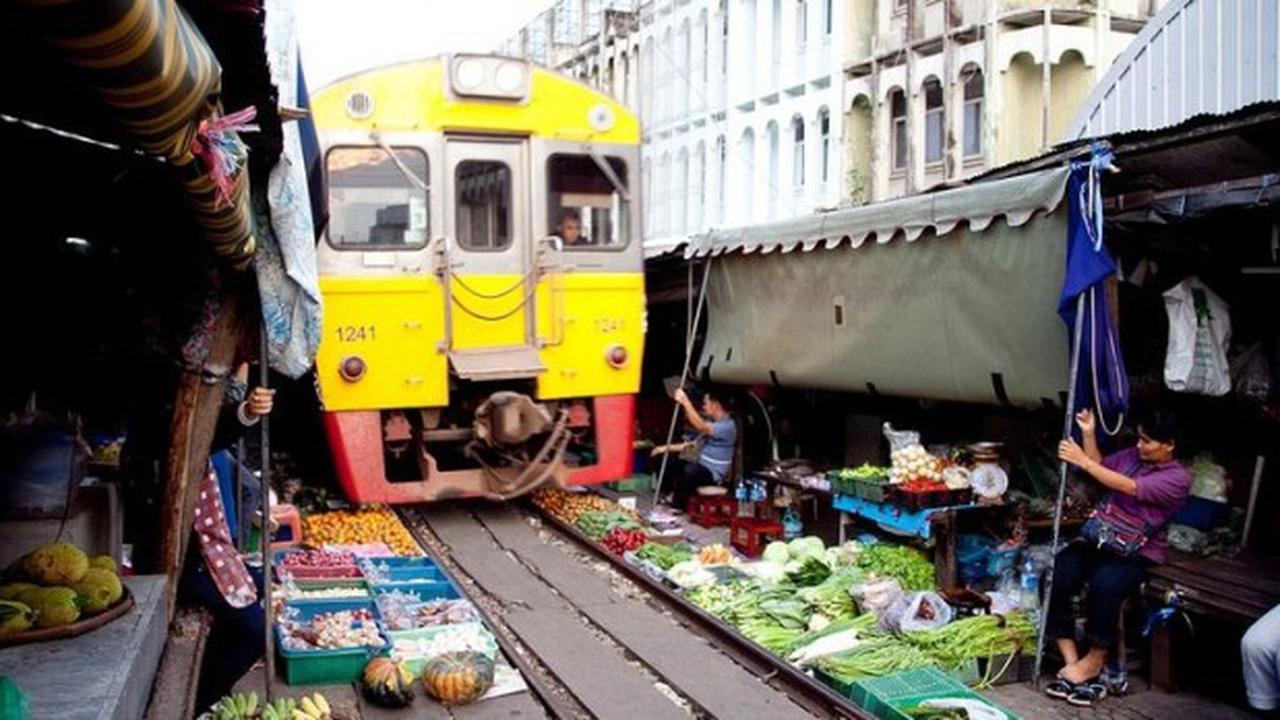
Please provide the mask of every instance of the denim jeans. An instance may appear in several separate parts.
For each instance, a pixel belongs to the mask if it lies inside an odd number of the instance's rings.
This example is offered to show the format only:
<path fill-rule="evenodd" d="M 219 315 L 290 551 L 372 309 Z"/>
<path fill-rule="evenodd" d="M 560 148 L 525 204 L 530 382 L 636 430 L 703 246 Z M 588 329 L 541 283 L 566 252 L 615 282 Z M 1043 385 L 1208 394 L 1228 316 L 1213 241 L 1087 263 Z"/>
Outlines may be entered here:
<path fill-rule="evenodd" d="M 1085 637 L 1093 647 L 1111 648 L 1114 644 L 1123 602 L 1141 583 L 1151 562 L 1139 557 L 1123 558 L 1078 540 L 1067 544 L 1058 554 L 1055 561 L 1049 613 L 1046 619 L 1048 636 L 1054 639 L 1075 638 L 1075 619 L 1072 614 L 1073 605 L 1072 600 L 1088 586 L 1085 604 Z"/>

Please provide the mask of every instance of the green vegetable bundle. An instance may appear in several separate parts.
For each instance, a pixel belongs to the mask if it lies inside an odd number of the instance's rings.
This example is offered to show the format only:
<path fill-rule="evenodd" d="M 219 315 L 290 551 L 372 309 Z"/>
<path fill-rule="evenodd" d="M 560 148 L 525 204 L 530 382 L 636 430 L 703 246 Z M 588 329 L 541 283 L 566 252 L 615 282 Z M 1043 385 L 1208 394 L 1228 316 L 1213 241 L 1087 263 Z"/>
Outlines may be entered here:
<path fill-rule="evenodd" d="M 855 581 L 855 574 L 842 571 L 832 575 L 825 581 L 817 586 L 801 589 L 796 595 L 802 599 L 816 612 L 834 620 L 853 618 L 856 614 L 856 609 L 849 589 Z"/>
<path fill-rule="evenodd" d="M 913 646 L 894 638 L 885 637 L 867 640 L 852 650 L 822 658 L 816 663 L 819 668 L 836 678 L 846 682 L 869 677 L 876 677 L 932 665 L 934 660 Z"/>
<path fill-rule="evenodd" d="M 989 658 L 1008 655 L 1021 649 L 1034 647 L 1036 629 L 1025 613 L 1011 613 L 1005 616 L 986 615 L 975 616 L 958 620 L 940 628 L 904 633 L 904 640 L 927 654 L 944 668 L 953 669 L 962 666 L 966 661 L 976 658 Z"/>
<path fill-rule="evenodd" d="M 630 530 L 638 530 L 644 528 L 629 514 L 617 511 L 588 511 L 581 514 L 575 522 L 577 529 L 593 540 L 598 540 L 602 538 L 615 528 L 622 528 Z"/>
<path fill-rule="evenodd" d="M 877 543 L 864 548 L 858 557 L 857 567 L 880 576 L 891 577 L 898 580 L 905 592 L 930 590 L 935 587 L 935 573 L 933 565 L 920 552 L 908 547 L 886 543 Z"/>
<path fill-rule="evenodd" d="M 814 556 L 806 556 L 799 564 L 798 568 L 787 573 L 787 580 L 797 587 L 812 587 L 820 584 L 831 576 L 832 570 L 824 561 Z"/>
<path fill-rule="evenodd" d="M 652 563 L 664 571 L 668 570 L 679 562 L 687 561 L 693 557 L 693 549 L 687 544 L 668 545 L 650 542 L 642 546 L 635 553 L 638 558 Z"/>

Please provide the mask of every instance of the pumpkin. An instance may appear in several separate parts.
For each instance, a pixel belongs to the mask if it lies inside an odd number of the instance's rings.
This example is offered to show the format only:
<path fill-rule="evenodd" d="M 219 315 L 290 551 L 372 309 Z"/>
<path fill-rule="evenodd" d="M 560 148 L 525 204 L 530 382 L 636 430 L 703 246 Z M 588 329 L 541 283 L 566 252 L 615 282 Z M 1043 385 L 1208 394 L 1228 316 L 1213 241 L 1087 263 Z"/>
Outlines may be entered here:
<path fill-rule="evenodd" d="M 476 652 L 450 652 L 435 657 L 426 664 L 422 674 L 422 682 L 427 693 L 445 705 L 465 705 L 481 697 L 492 687 L 494 680 L 494 662 L 487 655 Z"/>
<path fill-rule="evenodd" d="M 398 662 L 386 657 L 375 657 L 367 663 L 362 673 L 362 689 L 366 698 L 377 705 L 390 708 L 402 708 L 408 706 L 414 698 L 413 677 L 403 662 Z"/>

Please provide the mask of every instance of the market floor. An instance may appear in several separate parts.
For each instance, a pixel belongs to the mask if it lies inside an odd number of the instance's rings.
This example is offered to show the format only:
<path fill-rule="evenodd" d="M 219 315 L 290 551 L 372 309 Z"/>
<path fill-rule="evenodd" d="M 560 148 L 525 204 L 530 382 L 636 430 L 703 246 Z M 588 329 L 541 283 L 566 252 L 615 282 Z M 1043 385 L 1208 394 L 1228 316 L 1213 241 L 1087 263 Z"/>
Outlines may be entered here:
<path fill-rule="evenodd" d="M 1014 684 L 991 689 L 981 693 L 1026 720 L 1074 720 L 1079 719 L 1126 720 L 1244 720 L 1259 717 L 1247 711 L 1190 693 L 1166 693 L 1149 689 L 1144 681 L 1130 677 L 1133 690 L 1128 696 L 1108 698 L 1090 709 L 1078 708 L 1061 701 L 1049 698 L 1028 684 Z"/>

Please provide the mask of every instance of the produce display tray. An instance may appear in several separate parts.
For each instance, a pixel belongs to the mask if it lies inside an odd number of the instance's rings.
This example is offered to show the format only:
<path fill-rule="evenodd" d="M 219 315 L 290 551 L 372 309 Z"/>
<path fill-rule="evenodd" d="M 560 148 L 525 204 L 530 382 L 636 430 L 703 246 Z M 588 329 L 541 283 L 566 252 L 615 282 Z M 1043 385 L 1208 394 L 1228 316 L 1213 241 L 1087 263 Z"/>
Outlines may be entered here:
<path fill-rule="evenodd" d="M 888 500 L 901 506 L 908 511 L 917 512 L 922 510 L 968 504 L 972 502 L 972 490 L 968 489 L 954 490 L 946 489 L 918 492 L 906 491 L 894 486 L 888 494 Z"/>
<path fill-rule="evenodd" d="M 496 658 L 498 651 L 498 645 L 496 639 L 483 623 L 478 622 L 441 625 L 402 631 L 390 631 L 386 633 L 390 640 L 393 650 L 407 641 L 429 641 L 443 634 L 456 631 L 463 628 L 478 628 L 479 633 L 484 640 L 483 647 L 478 650 L 491 658 Z M 428 658 L 407 656 L 403 658 L 409 671 L 415 677 L 419 677 L 427 662 Z"/>
<path fill-rule="evenodd" d="M 285 647 L 283 628 L 278 623 L 275 628 L 278 653 L 283 661 L 285 681 L 289 685 L 336 684 L 353 682 L 358 679 L 369 659 L 377 655 L 384 654 L 389 648 L 389 643 L 384 633 L 379 629 L 379 634 L 383 641 L 383 646 L 325 650 L 294 650 Z M 291 601 L 285 603 L 286 613 L 291 609 L 296 610 L 298 619 L 306 621 L 320 614 L 347 610 L 366 609 L 372 613 L 376 621 L 379 617 L 376 605 L 368 600 L 331 600 L 297 604 Z"/>
<path fill-rule="evenodd" d="M 877 478 L 858 478 L 853 480 L 853 494 L 858 497 L 873 502 L 884 502 L 890 492 L 891 487 L 888 476 Z"/>
<path fill-rule="evenodd" d="M 368 582 L 362 579 L 354 578 L 319 579 L 303 579 L 295 578 L 293 582 L 300 590 L 322 590 L 342 588 L 360 589 L 364 592 L 364 597 L 338 598 L 289 598 L 287 602 L 293 604 L 311 604 L 323 602 L 359 601 L 371 599 L 372 595 Z"/>
<path fill-rule="evenodd" d="M 455 599 L 461 596 L 453 585 L 447 581 L 396 581 L 371 585 L 375 595 L 397 592 L 415 596 L 422 602 L 440 599 Z"/>
<path fill-rule="evenodd" d="M 321 567 L 299 566 L 287 567 L 283 565 L 284 559 L 289 555 L 305 551 L 299 550 L 276 552 L 273 558 L 273 565 L 275 569 L 275 575 L 279 578 L 291 577 L 295 579 L 328 579 L 363 578 L 363 573 L 356 564 Z"/>

